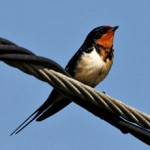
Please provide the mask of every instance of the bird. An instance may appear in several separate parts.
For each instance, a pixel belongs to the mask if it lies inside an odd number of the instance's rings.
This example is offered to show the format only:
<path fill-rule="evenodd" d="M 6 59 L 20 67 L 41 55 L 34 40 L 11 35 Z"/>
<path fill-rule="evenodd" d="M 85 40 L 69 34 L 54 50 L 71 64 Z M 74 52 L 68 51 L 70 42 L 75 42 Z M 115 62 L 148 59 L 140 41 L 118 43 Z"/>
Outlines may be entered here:
<path fill-rule="evenodd" d="M 85 39 L 85 40 L 79 49 L 73 56 L 68 63 L 65 69 L 71 76 L 73 78 L 85 84 L 94 88 L 97 85 L 102 81 L 103 81 L 108 74 L 110 70 L 113 63 L 114 56 L 114 52 L 113 45 L 115 31 L 119 28 L 119 26 L 115 26 L 113 27 L 108 25 L 104 25 L 95 28 L 89 33 Z M 18 127 L 11 133 L 11 135 L 19 133 L 22 130 L 34 120 L 38 121 L 42 121 L 58 112 L 65 107 L 71 103 L 71 100 L 67 98 L 54 89 L 53 89 L 46 101 L 35 111 Z"/>

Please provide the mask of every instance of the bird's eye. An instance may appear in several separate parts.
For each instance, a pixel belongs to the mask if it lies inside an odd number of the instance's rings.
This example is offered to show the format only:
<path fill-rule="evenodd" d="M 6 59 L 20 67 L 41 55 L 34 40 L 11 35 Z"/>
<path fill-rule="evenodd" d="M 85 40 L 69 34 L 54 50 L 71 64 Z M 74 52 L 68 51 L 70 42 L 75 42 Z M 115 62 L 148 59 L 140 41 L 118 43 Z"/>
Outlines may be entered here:
<path fill-rule="evenodd" d="M 101 29 L 101 34 L 105 34 L 107 32 L 106 29 Z"/>

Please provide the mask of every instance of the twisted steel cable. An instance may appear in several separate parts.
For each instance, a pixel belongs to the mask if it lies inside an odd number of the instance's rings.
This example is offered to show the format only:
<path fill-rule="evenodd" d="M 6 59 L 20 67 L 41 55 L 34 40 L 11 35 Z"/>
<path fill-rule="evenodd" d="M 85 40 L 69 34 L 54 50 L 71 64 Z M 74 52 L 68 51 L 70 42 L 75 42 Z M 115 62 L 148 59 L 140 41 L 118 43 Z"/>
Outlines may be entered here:
<path fill-rule="evenodd" d="M 150 131 L 149 133 L 150 125 L 150 115 L 144 113 L 123 103 L 120 101 L 113 98 L 108 95 L 98 91 L 71 78 L 70 76 L 63 68 L 53 61 L 42 57 L 37 56 L 33 53 L 28 50 L 18 46 L 12 42 L 6 41 L 2 43 L 0 38 L 0 60 L 8 64 L 21 70 L 26 73 L 34 76 L 39 79 L 48 83 L 58 90 L 60 92 L 71 100 L 97 116 L 103 119 L 113 125 L 119 129 L 124 133 L 130 133 L 146 143 L 150 145 L 150 140 L 146 140 L 148 138 L 150 139 Z M 134 134 L 139 130 L 143 131 L 143 132 L 146 137 L 142 138 Z M 134 124 L 130 124 L 131 128 L 127 130 L 127 124 L 129 128 L 129 126 L 128 121 Z M 132 131 L 130 129 L 136 127 Z"/>

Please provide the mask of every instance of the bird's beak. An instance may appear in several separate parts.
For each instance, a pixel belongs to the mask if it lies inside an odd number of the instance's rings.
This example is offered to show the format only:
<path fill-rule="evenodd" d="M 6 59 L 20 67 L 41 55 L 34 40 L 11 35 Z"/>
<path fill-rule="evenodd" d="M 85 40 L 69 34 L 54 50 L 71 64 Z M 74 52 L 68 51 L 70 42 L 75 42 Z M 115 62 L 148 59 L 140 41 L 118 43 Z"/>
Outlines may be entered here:
<path fill-rule="evenodd" d="M 120 27 L 118 26 L 114 26 L 116 27 L 112 27 L 109 31 L 115 31 Z"/>

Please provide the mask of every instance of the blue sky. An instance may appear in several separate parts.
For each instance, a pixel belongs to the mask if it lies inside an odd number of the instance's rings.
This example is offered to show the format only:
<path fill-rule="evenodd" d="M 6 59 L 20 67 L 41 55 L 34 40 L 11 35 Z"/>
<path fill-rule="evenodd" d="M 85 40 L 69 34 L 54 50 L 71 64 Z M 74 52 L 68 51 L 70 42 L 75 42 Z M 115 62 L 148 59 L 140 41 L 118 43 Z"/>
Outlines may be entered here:
<path fill-rule="evenodd" d="M 104 91 L 110 95 L 146 113 L 150 113 L 149 109 L 150 103 L 149 99 L 150 95 L 149 88 L 150 90 L 150 67 L 149 63 L 150 51 L 150 20 L 149 16 L 150 12 L 150 1 L 146 0 L 142 1 L 118 0 L 88 0 L 74 1 L 64 0 L 60 1 L 36 0 L 29 1 L 23 0 L 1 0 L 0 9 L 0 36 L 13 41 L 19 45 L 29 49 L 38 55 L 53 59 L 64 67 L 72 56 L 82 44 L 87 34 L 95 27 L 103 25 L 119 25 L 120 28 L 116 31 L 114 44 L 115 54 L 115 59 L 111 70 L 107 78 L 101 84 L 96 87 L 97 90 Z M 49 85 L 4 64 L 0 62 L 0 71 L 1 75 L 0 82 L 0 118 L 1 122 L 0 129 L 0 144 L 1 149 L 6 150 L 12 149 L 17 150 L 32 150 L 34 149 L 39 150 L 43 149 L 59 150 L 57 149 L 66 150 L 85 150 L 98 149 L 127 150 L 125 149 L 147 150 L 148 146 L 144 144 L 135 138 L 129 135 L 123 135 L 120 131 L 81 108 L 75 104 L 72 104 L 57 114 L 42 122 L 34 122 L 20 133 L 11 137 L 8 135 L 38 107 L 43 103 L 48 96 L 52 88 Z"/>

